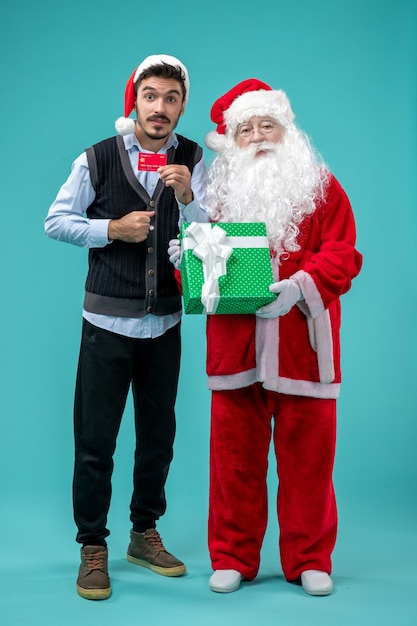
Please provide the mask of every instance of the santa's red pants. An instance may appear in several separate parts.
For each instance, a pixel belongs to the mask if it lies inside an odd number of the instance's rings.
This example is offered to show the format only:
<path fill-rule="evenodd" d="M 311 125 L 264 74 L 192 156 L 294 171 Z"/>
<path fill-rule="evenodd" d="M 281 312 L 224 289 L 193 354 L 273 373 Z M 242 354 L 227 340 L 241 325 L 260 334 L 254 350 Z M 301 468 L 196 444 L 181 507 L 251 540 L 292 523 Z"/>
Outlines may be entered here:
<path fill-rule="evenodd" d="M 336 435 L 336 400 L 286 395 L 267 391 L 257 384 L 247 388 L 212 392 L 210 459 L 210 493 L 208 534 L 210 555 L 213 569 L 236 569 L 249 581 L 255 577 L 259 568 L 261 547 L 267 524 L 267 467 L 271 433 L 271 419 L 273 418 L 272 434 L 277 462 L 278 481 L 277 513 L 280 531 L 279 545 L 282 569 L 286 580 L 295 581 L 306 569 L 315 569 L 331 573 L 331 554 L 335 544 L 337 528 L 337 512 L 332 478 Z"/>

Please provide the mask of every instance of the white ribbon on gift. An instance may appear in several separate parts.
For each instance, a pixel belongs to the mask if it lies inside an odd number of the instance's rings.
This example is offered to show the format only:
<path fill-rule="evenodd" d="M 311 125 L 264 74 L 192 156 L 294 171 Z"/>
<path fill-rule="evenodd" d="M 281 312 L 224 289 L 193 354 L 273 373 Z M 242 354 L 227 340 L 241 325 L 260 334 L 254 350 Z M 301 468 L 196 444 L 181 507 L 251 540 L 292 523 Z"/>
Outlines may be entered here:
<path fill-rule="evenodd" d="M 219 277 L 227 273 L 226 263 L 233 252 L 233 248 L 228 242 L 226 233 L 220 226 L 216 225 L 212 227 L 211 224 L 192 222 L 185 231 L 188 237 L 183 242 L 187 242 L 184 248 L 193 250 L 193 254 L 202 261 L 204 280 L 201 296 L 201 301 L 207 313 L 210 314 L 215 313 L 220 300 Z"/>
<path fill-rule="evenodd" d="M 219 303 L 220 297 L 218 283 L 219 276 L 227 273 L 226 266 L 226 262 L 234 249 L 245 248 L 269 248 L 269 245 L 267 236 L 258 235 L 240 236 L 231 236 L 227 237 L 227 233 L 218 225 L 212 226 L 208 223 L 201 223 L 193 222 L 185 229 L 185 233 L 190 236 L 182 238 L 181 247 L 181 255 L 187 250 L 194 250 L 201 245 L 213 246 L 214 249 L 209 253 L 210 257 L 205 265 L 203 261 L 203 272 L 205 281 L 208 283 L 211 266 L 215 267 L 212 278 L 213 282 L 203 285 L 201 301 L 205 307 L 207 313 L 214 313 Z M 206 256 L 201 247 L 195 255 L 201 259 Z M 231 248 L 228 253 L 220 248 L 221 245 L 228 249 Z M 219 252 L 219 258 L 216 257 Z M 218 276 L 214 275 L 218 272 Z"/>

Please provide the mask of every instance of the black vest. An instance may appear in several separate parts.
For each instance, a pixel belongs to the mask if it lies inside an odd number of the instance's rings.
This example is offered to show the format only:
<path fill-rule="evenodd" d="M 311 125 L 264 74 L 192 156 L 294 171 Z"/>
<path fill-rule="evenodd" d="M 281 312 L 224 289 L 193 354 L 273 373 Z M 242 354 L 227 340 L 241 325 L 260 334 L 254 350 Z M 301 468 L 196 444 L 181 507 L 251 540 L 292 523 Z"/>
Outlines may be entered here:
<path fill-rule="evenodd" d="M 167 252 L 169 240 L 178 236 L 179 211 L 173 188 L 166 188 L 160 180 L 151 199 L 132 171 L 128 154 L 122 136 L 106 139 L 86 150 L 92 184 L 97 195 L 86 212 L 89 219 L 117 219 L 132 211 L 144 210 L 156 212 L 151 221 L 151 230 L 146 240 L 140 243 L 128 243 L 116 240 L 102 248 L 89 249 L 89 268 L 85 286 L 86 290 L 84 305 L 86 310 L 95 313 L 124 317 L 141 317 L 149 313 L 160 315 L 172 313 L 181 310 L 181 299 L 174 276 L 174 269 L 169 260 Z M 202 149 L 195 143 L 177 134 L 179 143 L 177 149 L 168 149 L 168 162 L 186 165 L 192 173 L 194 166 L 202 157 Z"/>

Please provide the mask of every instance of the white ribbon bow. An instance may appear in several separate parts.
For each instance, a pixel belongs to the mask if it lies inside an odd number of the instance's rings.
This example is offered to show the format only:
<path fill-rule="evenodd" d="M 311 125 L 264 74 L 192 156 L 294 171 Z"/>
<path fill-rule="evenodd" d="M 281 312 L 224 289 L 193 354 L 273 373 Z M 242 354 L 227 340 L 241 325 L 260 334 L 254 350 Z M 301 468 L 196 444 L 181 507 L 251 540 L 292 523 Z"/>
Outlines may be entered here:
<path fill-rule="evenodd" d="M 215 313 L 220 299 L 220 294 L 218 281 L 219 277 L 227 273 L 226 263 L 233 252 L 233 247 L 228 244 L 226 232 L 220 226 L 216 225 L 211 228 L 211 224 L 192 222 L 185 231 L 189 238 L 193 239 L 187 247 L 192 247 L 194 255 L 202 261 L 203 268 L 204 282 L 202 289 L 201 300 L 208 314 Z"/>

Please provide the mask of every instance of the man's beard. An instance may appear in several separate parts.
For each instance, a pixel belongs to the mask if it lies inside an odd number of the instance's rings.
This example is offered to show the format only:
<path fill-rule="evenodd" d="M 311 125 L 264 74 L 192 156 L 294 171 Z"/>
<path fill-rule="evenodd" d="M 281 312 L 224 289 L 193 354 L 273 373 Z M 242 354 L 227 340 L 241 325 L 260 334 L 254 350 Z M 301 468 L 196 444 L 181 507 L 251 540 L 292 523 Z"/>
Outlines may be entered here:
<path fill-rule="evenodd" d="M 167 138 L 170 134 L 177 127 L 179 120 L 179 115 L 175 121 L 171 118 L 164 115 L 157 115 L 151 116 L 145 119 L 145 124 L 142 120 L 142 118 L 137 111 L 137 117 L 136 122 L 137 126 L 139 126 L 141 130 L 149 139 L 158 141 L 159 140 Z M 146 127 L 154 118 L 158 119 L 161 118 L 167 121 L 167 126 L 162 127 L 159 129 L 153 129 Z"/>
<path fill-rule="evenodd" d="M 285 131 L 283 141 L 279 143 L 250 144 L 247 148 L 239 148 L 234 144 L 217 156 L 210 168 L 207 192 L 207 207 L 210 218 L 215 221 L 232 222 L 265 222 L 270 246 L 280 255 L 285 251 L 291 252 L 300 249 L 297 240 L 300 223 L 305 216 L 313 213 L 318 203 L 323 199 L 328 178 L 328 171 L 309 143 L 305 135 L 293 126 Z M 265 154 L 255 155 L 260 150 L 266 150 Z"/>

